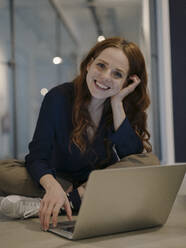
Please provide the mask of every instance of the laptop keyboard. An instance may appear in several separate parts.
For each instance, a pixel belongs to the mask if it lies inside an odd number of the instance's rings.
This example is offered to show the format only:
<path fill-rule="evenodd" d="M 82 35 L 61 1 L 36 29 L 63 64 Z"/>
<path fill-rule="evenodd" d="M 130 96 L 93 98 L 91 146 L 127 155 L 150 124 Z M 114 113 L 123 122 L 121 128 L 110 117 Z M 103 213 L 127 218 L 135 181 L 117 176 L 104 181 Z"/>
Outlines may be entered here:
<path fill-rule="evenodd" d="M 66 221 L 58 223 L 57 228 L 61 229 L 67 232 L 73 233 L 75 226 L 76 221 Z"/>

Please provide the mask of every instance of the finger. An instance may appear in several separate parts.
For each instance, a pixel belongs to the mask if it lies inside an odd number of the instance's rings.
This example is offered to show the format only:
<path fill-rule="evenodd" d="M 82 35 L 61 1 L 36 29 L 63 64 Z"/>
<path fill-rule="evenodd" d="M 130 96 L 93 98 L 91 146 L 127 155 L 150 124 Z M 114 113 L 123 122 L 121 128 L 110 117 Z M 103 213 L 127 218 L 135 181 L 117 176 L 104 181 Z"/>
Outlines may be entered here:
<path fill-rule="evenodd" d="M 50 203 L 43 201 L 43 206 L 40 213 L 40 221 L 42 229 L 45 230 L 45 225 L 44 224 L 45 218 L 45 214 L 48 207 L 48 204 Z"/>
<path fill-rule="evenodd" d="M 39 217 L 40 219 L 40 215 L 44 204 L 42 199 L 40 202 L 39 214 L 38 212 Z"/>
<path fill-rule="evenodd" d="M 61 204 L 56 204 L 54 208 L 53 207 L 52 215 L 52 219 L 53 227 L 56 227 L 57 225 L 57 221 L 59 213 L 61 206 Z"/>
<path fill-rule="evenodd" d="M 73 189 L 73 185 L 70 185 L 68 189 L 67 188 L 66 193 L 68 193 L 72 191 Z"/>
<path fill-rule="evenodd" d="M 64 203 L 64 208 L 67 214 L 68 219 L 71 221 L 72 219 L 72 211 L 70 205 L 70 204 L 67 198 L 66 197 L 65 205 Z"/>
<path fill-rule="evenodd" d="M 138 83 L 138 85 L 141 81 L 139 77 L 135 74 L 135 75 L 129 77 L 129 79 L 131 79 L 134 83 Z"/>
<path fill-rule="evenodd" d="M 134 89 L 134 84 L 133 86 L 132 84 L 128 86 L 121 90 L 121 92 L 122 98 L 123 98 L 129 95 Z"/>
<path fill-rule="evenodd" d="M 39 212 L 40 223 L 43 230 L 43 212 L 46 207 L 45 205 L 46 205 L 44 200 L 41 200 Z"/>
<path fill-rule="evenodd" d="M 49 226 L 50 218 L 51 217 L 54 206 L 54 203 L 52 202 L 51 201 L 46 209 L 45 208 L 43 223 L 44 229 L 45 231 L 48 230 Z"/>
<path fill-rule="evenodd" d="M 133 92 L 138 85 L 140 84 L 141 80 L 137 77 L 136 76 L 133 80 L 133 83 L 128 86 L 125 88 L 124 88 L 126 95 L 127 95 Z"/>
<path fill-rule="evenodd" d="M 128 88 L 128 92 L 130 93 L 134 91 L 137 86 L 139 85 L 140 81 L 136 81 L 134 82 L 130 85 L 126 88 Z"/>

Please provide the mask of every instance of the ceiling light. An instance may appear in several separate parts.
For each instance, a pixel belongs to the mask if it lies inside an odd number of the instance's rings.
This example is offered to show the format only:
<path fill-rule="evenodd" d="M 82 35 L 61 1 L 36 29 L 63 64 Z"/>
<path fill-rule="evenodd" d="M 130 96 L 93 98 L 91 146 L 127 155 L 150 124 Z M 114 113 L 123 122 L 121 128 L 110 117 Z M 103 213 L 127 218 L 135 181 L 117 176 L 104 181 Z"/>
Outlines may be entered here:
<path fill-rule="evenodd" d="M 100 42 L 106 39 L 105 38 L 103 35 L 99 35 L 101 36 L 98 36 L 97 41 Z"/>
<path fill-rule="evenodd" d="M 43 87 L 40 91 L 41 95 L 45 96 L 48 92 L 48 89 L 44 88 Z"/>
<path fill-rule="evenodd" d="M 53 63 L 56 64 L 60 64 L 64 61 L 63 60 L 61 57 L 57 57 L 57 56 L 53 58 Z"/>

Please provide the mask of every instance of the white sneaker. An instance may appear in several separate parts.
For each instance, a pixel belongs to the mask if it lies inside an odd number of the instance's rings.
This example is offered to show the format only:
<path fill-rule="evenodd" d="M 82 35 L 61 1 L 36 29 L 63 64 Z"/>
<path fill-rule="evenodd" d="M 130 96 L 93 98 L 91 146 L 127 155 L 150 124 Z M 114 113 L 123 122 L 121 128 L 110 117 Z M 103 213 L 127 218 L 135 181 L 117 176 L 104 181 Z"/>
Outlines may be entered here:
<path fill-rule="evenodd" d="M 4 197 L 0 196 L 0 203 L 1 205 L 1 201 L 2 201 Z"/>
<path fill-rule="evenodd" d="M 31 217 L 37 217 L 39 211 L 41 198 L 34 198 L 26 197 L 15 195 L 10 195 L 8 196 L 3 198 L 1 202 L 0 203 L 0 213 L 4 215 L 5 216 L 13 218 L 21 218 L 25 219 Z"/>

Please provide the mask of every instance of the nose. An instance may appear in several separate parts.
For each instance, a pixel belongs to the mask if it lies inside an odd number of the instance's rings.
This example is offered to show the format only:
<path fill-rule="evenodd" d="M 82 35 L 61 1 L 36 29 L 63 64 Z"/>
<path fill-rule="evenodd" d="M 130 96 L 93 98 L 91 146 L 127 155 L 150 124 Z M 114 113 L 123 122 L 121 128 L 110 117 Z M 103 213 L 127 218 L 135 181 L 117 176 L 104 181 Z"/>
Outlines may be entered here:
<path fill-rule="evenodd" d="M 102 74 L 102 79 L 105 80 L 109 80 L 107 81 L 111 80 L 111 71 L 108 69 L 107 69 L 103 71 Z"/>

